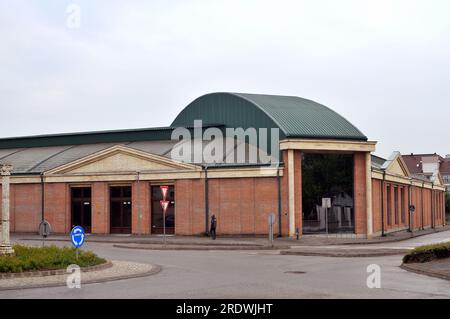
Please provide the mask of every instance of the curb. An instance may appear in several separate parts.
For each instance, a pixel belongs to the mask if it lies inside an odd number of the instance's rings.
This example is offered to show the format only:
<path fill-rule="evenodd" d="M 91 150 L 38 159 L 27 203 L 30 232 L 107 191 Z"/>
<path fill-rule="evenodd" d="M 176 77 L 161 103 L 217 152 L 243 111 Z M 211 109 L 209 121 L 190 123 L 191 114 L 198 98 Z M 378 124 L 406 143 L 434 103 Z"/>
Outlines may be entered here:
<path fill-rule="evenodd" d="M 344 258 L 360 258 L 375 257 L 388 256 L 403 255 L 409 251 L 407 250 L 403 251 L 401 250 L 397 250 L 389 252 L 388 251 L 378 252 L 338 252 L 323 252 L 301 251 L 280 251 L 280 255 L 303 256 L 312 256 Z"/>
<path fill-rule="evenodd" d="M 162 240 L 141 241 L 137 240 L 108 240 L 96 239 L 88 238 L 90 243 L 95 243 L 118 244 L 131 244 L 154 245 L 161 245 Z M 211 242 L 212 243 L 199 243 L 201 244 L 184 242 L 174 243 L 166 243 L 167 246 L 192 246 L 196 245 L 203 246 L 222 246 L 241 247 L 245 246 L 248 247 L 252 247 L 256 246 L 265 247 L 264 245 L 248 243 L 224 243 L 223 245 Z M 65 242 L 70 243 L 70 240 L 59 238 L 47 238 L 45 242 Z M 43 241 L 39 238 L 17 238 L 18 241 Z M 286 248 L 289 245 L 285 245 Z"/>
<path fill-rule="evenodd" d="M 364 245 L 379 244 L 399 242 L 418 237 L 429 235 L 446 231 L 450 231 L 450 226 L 444 226 L 433 230 L 429 229 L 424 231 L 424 233 L 417 233 L 420 231 L 415 231 L 407 237 L 393 238 L 387 237 L 383 237 L 383 239 L 367 241 L 362 241 L 361 239 L 357 239 L 341 242 L 332 242 L 320 244 L 314 243 L 303 244 L 311 247 L 318 246 L 332 246 L 336 245 L 345 246 Z M 88 239 L 90 243 L 101 243 L 122 245 L 131 244 L 154 245 L 161 245 L 161 240 L 154 239 L 142 240 L 130 238 L 114 240 L 116 239 L 96 239 L 95 236 L 89 236 Z M 213 246 L 221 245 L 213 242 L 196 243 L 182 242 L 175 243 L 167 243 L 167 246 Z M 232 243 L 224 243 L 223 246 L 238 247 L 253 247 L 257 246 L 266 248 L 266 246 L 259 244 L 230 242 Z M 277 247 L 280 249 L 286 249 L 292 246 L 299 245 L 299 242 L 294 240 L 286 240 L 279 243 L 283 244 Z M 17 240 L 22 241 L 42 241 L 42 238 L 26 238 L 27 234 L 17 234 L 18 236 Z M 47 238 L 46 242 L 70 242 L 67 238 Z M 197 238 L 194 236 L 185 236 L 188 238 Z M 184 249 L 188 251 L 192 249 Z M 22 239 L 19 237 L 23 235 Z"/>
<path fill-rule="evenodd" d="M 99 279 L 94 279 L 88 280 L 83 282 L 82 285 L 102 283 L 130 279 L 145 277 L 157 274 L 162 271 L 162 266 L 152 264 L 152 269 L 148 271 L 143 273 L 126 275 L 120 276 L 115 276 L 107 278 Z M 63 287 L 67 285 L 64 281 L 63 283 L 43 284 L 39 284 L 27 286 L 8 287 L 4 288 L 0 287 L 0 291 L 16 290 L 35 289 L 42 288 Z"/>
<path fill-rule="evenodd" d="M 59 275 L 63 275 L 67 274 L 67 269 L 58 269 L 54 270 L 50 270 L 30 271 L 18 273 L 0 273 L 0 280 L 3 279 L 30 278 L 31 277 L 41 277 Z M 108 261 L 107 262 L 99 265 L 91 266 L 80 268 L 81 272 L 88 272 L 104 270 L 113 266 L 112 262 Z"/>
<path fill-rule="evenodd" d="M 124 249 L 147 250 L 156 250 L 179 251 L 239 251 L 264 250 L 271 250 L 288 249 L 288 246 L 281 247 L 273 246 L 275 247 L 267 246 L 223 246 L 201 245 L 195 245 L 191 246 L 185 245 L 170 245 L 164 246 L 160 245 L 156 245 L 140 244 L 145 246 L 136 246 L 132 244 L 128 245 L 124 244 L 113 244 L 113 247 L 118 248 Z"/>
<path fill-rule="evenodd" d="M 419 274 L 441 279 L 448 280 L 450 281 L 450 275 L 446 275 L 438 272 L 431 271 L 427 271 L 422 269 L 418 269 L 414 267 L 407 264 L 402 263 L 402 265 L 398 267 L 400 267 L 400 268 L 413 273 Z"/>

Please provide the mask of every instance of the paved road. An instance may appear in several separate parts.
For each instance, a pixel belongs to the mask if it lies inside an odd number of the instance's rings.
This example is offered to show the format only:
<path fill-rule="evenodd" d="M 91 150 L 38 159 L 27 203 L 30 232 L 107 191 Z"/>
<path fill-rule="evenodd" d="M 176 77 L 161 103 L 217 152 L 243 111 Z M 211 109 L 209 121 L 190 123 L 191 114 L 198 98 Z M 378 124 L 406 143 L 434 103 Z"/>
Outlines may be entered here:
<path fill-rule="evenodd" d="M 163 267 L 163 271 L 155 276 L 107 283 L 86 285 L 79 289 L 69 289 L 64 287 L 0 292 L 0 298 L 450 298 L 450 282 L 408 272 L 397 267 L 401 264 L 401 256 L 365 258 L 344 258 L 281 256 L 273 252 L 249 251 L 244 252 L 232 251 L 161 251 L 131 250 L 116 248 L 109 244 L 89 244 L 88 248 L 109 259 L 126 260 L 157 264 Z M 422 244 L 450 239 L 450 232 L 443 232 L 398 243 L 384 244 L 383 246 L 411 247 Z M 369 264 L 377 264 L 382 268 L 381 289 L 369 289 L 366 284 L 367 274 L 366 269 Z M 302 274 L 287 273 L 292 272 L 306 272 Z"/>

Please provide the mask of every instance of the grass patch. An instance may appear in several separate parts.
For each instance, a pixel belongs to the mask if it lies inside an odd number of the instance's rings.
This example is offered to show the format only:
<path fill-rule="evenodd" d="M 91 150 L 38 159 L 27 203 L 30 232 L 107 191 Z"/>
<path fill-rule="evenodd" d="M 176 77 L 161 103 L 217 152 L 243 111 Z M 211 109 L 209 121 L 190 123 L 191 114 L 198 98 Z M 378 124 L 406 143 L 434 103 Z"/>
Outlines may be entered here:
<path fill-rule="evenodd" d="M 403 263 L 407 264 L 408 263 L 423 263 L 438 259 L 450 258 L 450 242 L 446 243 L 421 246 L 416 248 L 409 253 L 403 257 Z"/>
<path fill-rule="evenodd" d="M 66 247 L 61 248 L 56 246 L 36 247 L 17 245 L 13 246 L 16 255 L 10 256 L 0 256 L 0 273 L 16 273 L 30 271 L 63 269 L 72 264 L 75 264 L 81 267 L 93 266 L 105 263 L 105 259 L 99 257 L 92 252 L 88 251 L 79 251 L 79 256 L 77 260 L 76 256 L 76 252 L 74 248 Z"/>

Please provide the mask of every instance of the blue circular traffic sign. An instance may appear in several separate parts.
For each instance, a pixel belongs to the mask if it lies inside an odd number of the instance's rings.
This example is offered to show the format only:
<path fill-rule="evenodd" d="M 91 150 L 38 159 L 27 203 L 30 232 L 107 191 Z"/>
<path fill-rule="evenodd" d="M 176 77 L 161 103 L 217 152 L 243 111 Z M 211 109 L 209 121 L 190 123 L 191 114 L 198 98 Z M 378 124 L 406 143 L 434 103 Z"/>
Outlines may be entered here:
<path fill-rule="evenodd" d="M 82 226 L 76 226 L 72 229 L 71 234 L 71 241 L 74 247 L 77 248 L 81 247 L 84 244 L 85 240 L 85 232 Z"/>

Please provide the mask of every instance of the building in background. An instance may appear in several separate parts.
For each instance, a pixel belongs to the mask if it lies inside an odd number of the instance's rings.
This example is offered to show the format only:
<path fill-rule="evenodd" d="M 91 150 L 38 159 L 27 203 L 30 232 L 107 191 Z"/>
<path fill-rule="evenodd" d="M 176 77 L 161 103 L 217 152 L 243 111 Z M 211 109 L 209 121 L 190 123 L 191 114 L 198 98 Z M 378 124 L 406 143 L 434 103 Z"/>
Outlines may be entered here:
<path fill-rule="evenodd" d="M 424 177 L 430 179 L 436 172 L 440 172 L 444 182 L 447 192 L 450 193 L 450 155 L 446 155 L 445 158 L 435 153 L 433 154 L 415 154 L 411 153 L 410 155 L 402 155 L 411 173 L 415 175 Z"/>
<path fill-rule="evenodd" d="M 67 233 L 76 224 L 95 234 L 160 234 L 163 230 L 178 235 L 197 235 L 207 233 L 211 215 L 217 216 L 217 235 L 263 235 L 268 233 L 268 216 L 273 213 L 277 216 L 275 233 L 283 236 L 326 235 L 369 238 L 391 231 L 442 227 L 446 224 L 444 210 L 444 188 L 439 172 L 426 176 L 410 171 L 402 156 L 397 152 L 387 160 L 372 155 L 376 145 L 351 123 L 328 107 L 300 97 L 229 93 L 212 93 L 200 97 L 184 108 L 169 127 L 37 136 L 0 139 L 0 162 L 13 164 L 11 180 L 11 231 L 16 232 L 37 232 L 40 221 L 46 218 L 55 233 Z M 211 133 L 240 129 L 248 131 L 266 132 L 266 140 L 272 141 L 276 132 L 276 145 L 245 136 L 242 140 L 232 137 L 212 138 Z M 196 159 L 195 150 L 202 152 L 213 148 L 224 152 L 211 152 L 215 162 Z M 168 186 L 168 209 L 165 215 L 160 204 L 162 197 L 159 186 Z M 183 161 L 174 156 L 194 145 L 194 155 Z M 181 141 L 171 139 L 180 128 L 192 136 Z M 245 155 L 243 161 L 234 155 L 240 149 Z M 408 215 L 410 204 L 417 208 L 413 216 Z M 203 125 L 199 133 L 195 123 L 200 119 Z M 433 162 L 427 160 L 425 167 L 432 170 Z M 249 160 L 256 150 L 259 158 Z"/>

